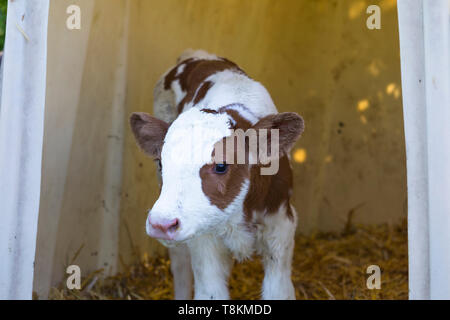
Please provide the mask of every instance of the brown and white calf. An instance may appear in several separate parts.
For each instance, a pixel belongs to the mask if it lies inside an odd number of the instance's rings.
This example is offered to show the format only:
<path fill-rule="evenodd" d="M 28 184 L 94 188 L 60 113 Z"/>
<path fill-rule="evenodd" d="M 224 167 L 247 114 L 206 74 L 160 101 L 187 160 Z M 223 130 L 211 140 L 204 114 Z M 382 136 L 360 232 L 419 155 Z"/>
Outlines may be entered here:
<path fill-rule="evenodd" d="M 161 179 L 161 190 L 159 198 L 149 212 L 146 227 L 147 233 L 169 247 L 176 299 L 191 299 L 193 271 L 195 299 L 229 299 L 227 284 L 234 257 L 238 260 L 249 258 L 255 253 L 262 256 L 265 272 L 262 291 L 263 299 L 295 299 L 295 293 L 291 278 L 291 267 L 297 218 L 295 210 L 290 204 L 292 188 L 292 172 L 289 161 L 289 151 L 304 129 L 303 119 L 295 113 L 278 113 L 273 101 L 264 86 L 250 78 L 235 63 L 200 50 L 187 50 L 179 57 L 177 65 L 164 74 L 156 86 L 154 93 L 154 117 L 144 113 L 133 113 L 130 120 L 132 129 L 138 144 L 145 153 L 156 160 Z M 250 143 L 248 137 L 244 139 L 244 147 L 231 149 L 231 158 L 226 147 L 219 160 L 215 156 L 219 144 L 225 145 L 233 139 L 239 129 L 244 133 L 266 129 L 267 151 L 277 144 L 277 154 L 269 157 L 276 166 L 258 160 L 246 144 Z M 244 162 L 234 161 L 239 150 L 244 151 Z M 262 174 L 262 169 L 275 168 L 270 174 Z"/>

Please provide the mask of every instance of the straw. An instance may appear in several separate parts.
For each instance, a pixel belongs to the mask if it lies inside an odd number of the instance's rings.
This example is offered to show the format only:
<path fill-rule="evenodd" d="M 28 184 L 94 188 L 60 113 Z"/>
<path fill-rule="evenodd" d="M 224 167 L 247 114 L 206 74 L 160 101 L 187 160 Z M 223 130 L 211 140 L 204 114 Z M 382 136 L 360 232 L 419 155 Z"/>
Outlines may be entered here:
<path fill-rule="evenodd" d="M 316 233 L 309 236 L 297 235 L 293 264 L 292 277 L 297 299 L 408 299 L 408 291 L 407 228 L 406 221 L 394 227 L 389 225 L 348 227 L 341 233 Z M 83 282 L 85 289 L 81 291 L 52 288 L 49 299 L 173 299 L 172 276 L 170 270 L 170 261 L 164 257 L 149 257 L 145 254 L 139 263 L 124 267 L 125 271 L 105 279 L 97 278 L 99 270 L 87 276 Z M 259 299 L 264 275 L 261 260 L 256 257 L 252 260 L 235 264 L 229 282 L 231 299 Z M 381 269 L 381 289 L 367 289 L 366 282 L 369 276 L 366 272 L 369 265 L 378 265 Z"/>

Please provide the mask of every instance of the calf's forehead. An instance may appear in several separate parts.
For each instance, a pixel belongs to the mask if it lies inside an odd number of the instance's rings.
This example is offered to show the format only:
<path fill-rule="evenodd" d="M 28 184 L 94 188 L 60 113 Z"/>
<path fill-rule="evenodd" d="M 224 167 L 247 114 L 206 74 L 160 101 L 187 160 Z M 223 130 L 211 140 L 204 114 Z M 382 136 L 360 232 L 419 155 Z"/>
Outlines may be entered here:
<path fill-rule="evenodd" d="M 213 114 L 204 112 L 194 108 L 181 114 L 170 126 L 165 138 L 161 156 L 164 165 L 189 165 L 199 167 L 210 161 L 212 152 L 216 143 L 220 140 L 232 134 L 230 127 L 230 120 L 227 114 Z"/>

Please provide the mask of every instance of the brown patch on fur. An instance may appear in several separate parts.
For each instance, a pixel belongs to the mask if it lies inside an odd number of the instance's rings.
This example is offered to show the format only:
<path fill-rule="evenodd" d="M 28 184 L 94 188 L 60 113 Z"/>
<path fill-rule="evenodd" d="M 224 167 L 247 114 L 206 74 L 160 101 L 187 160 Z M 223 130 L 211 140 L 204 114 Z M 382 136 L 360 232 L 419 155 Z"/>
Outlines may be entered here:
<path fill-rule="evenodd" d="M 289 219 L 293 220 L 293 214 L 289 205 L 290 194 L 293 184 L 293 176 L 287 155 L 280 159 L 279 171 L 274 175 L 260 175 L 261 165 L 235 164 L 229 165 L 226 174 L 218 174 L 214 172 L 215 164 L 208 164 L 203 166 L 200 170 L 200 175 L 202 182 L 202 190 L 212 204 L 223 210 L 234 200 L 239 193 L 245 180 L 250 180 L 249 189 L 244 201 L 244 213 L 246 222 L 251 223 L 253 211 L 260 212 L 266 214 L 272 214 L 278 211 L 283 202 L 287 204 L 286 213 Z"/>
<path fill-rule="evenodd" d="M 168 130 L 169 124 L 146 113 L 140 112 L 135 112 L 130 117 L 130 125 L 138 145 L 146 154 L 154 158 L 159 158 L 161 153 L 164 141 L 164 138 Z"/>
<path fill-rule="evenodd" d="M 218 111 L 207 108 L 204 108 L 200 110 L 202 112 L 212 114 L 218 114 Z"/>
<path fill-rule="evenodd" d="M 223 210 L 237 197 L 245 180 L 250 178 L 250 173 L 248 161 L 244 164 L 237 164 L 237 136 L 230 136 L 221 139 L 222 153 L 225 158 L 219 159 L 215 159 L 215 148 L 212 153 L 212 157 L 216 161 L 212 164 L 205 164 L 200 170 L 200 175 L 202 182 L 202 190 L 212 204 Z M 230 128 L 235 129 L 239 128 L 244 130 L 251 126 L 250 122 L 241 116 L 238 111 L 230 109 L 227 105 L 217 111 L 210 109 L 203 109 L 200 111 L 213 114 L 227 113 L 234 122 L 234 126 L 230 121 Z M 224 163 L 234 163 L 228 165 L 227 173 L 219 174 L 214 172 L 215 163 Z M 233 159 L 227 158 L 226 147 L 229 142 L 233 142 L 234 150 L 231 156 Z"/>
<path fill-rule="evenodd" d="M 231 106 L 221 107 L 218 111 L 207 109 L 201 110 L 212 114 L 227 113 L 235 122 L 232 128 L 246 130 L 250 128 L 259 129 L 280 129 L 280 147 L 279 170 L 275 175 L 261 175 L 262 164 L 248 165 L 248 140 L 246 140 L 246 164 L 236 164 L 237 143 L 236 136 L 226 137 L 222 140 L 223 155 L 227 156 L 226 151 L 226 145 L 232 138 L 234 145 L 234 159 L 216 159 L 217 164 L 224 160 L 229 163 L 228 170 L 225 174 L 218 174 L 214 172 L 215 164 L 203 166 L 200 171 L 203 191 L 213 204 L 223 210 L 232 202 L 239 193 L 243 183 L 246 179 L 250 179 L 250 186 L 244 202 L 244 208 L 245 220 L 250 224 L 253 212 L 261 212 L 265 214 L 272 214 L 278 211 L 281 205 L 286 204 L 286 213 L 290 220 L 294 219 L 289 203 L 293 182 L 293 176 L 287 153 L 300 135 L 303 130 L 303 120 L 298 115 L 287 113 L 267 116 L 253 126 L 248 120 L 242 117 L 238 110 Z M 213 159 L 215 155 L 213 150 Z M 270 143 L 270 136 L 268 142 Z"/>
<path fill-rule="evenodd" d="M 207 113 L 214 114 L 221 114 L 226 113 L 234 122 L 234 124 L 230 122 L 230 129 L 235 129 L 233 130 L 239 129 L 246 130 L 252 127 L 252 126 L 251 122 L 246 119 L 247 118 L 242 117 L 238 110 L 237 110 L 233 107 L 238 106 L 242 108 L 247 109 L 246 107 L 240 104 L 233 104 L 225 106 L 224 106 L 218 109 L 217 111 L 212 109 L 206 108 L 201 109 L 200 111 Z"/>
<path fill-rule="evenodd" d="M 204 81 L 202 85 L 197 92 L 193 101 L 195 105 L 196 104 L 199 103 L 205 97 L 209 90 L 214 84 L 213 82 L 209 81 Z"/>
<path fill-rule="evenodd" d="M 293 176 L 288 157 L 287 156 L 296 141 L 300 136 L 304 129 L 304 122 L 302 118 L 295 113 L 281 113 L 267 116 L 259 120 L 253 127 L 255 130 L 264 129 L 268 129 L 268 144 L 267 151 L 270 152 L 271 148 L 271 138 L 270 129 L 279 129 L 279 155 L 275 155 L 279 160 L 279 171 L 274 175 L 261 175 L 260 172 L 262 165 L 260 164 L 256 165 L 251 168 L 251 173 L 250 188 L 244 203 L 245 213 L 247 221 L 251 220 L 254 211 L 270 214 L 276 212 L 283 203 L 287 205 L 286 213 L 291 220 L 293 220 L 293 214 L 289 203 L 290 195 L 293 185 Z"/>
<path fill-rule="evenodd" d="M 237 197 L 245 180 L 249 178 L 248 165 L 229 165 L 227 171 L 222 174 L 215 173 L 214 170 L 215 164 L 206 164 L 200 170 L 200 175 L 202 182 L 202 189 L 212 204 L 223 210 Z"/>
<path fill-rule="evenodd" d="M 226 59 L 220 58 L 217 60 L 213 60 L 195 59 L 191 58 L 183 61 L 177 65 L 165 76 L 164 87 L 166 90 L 170 89 L 173 82 L 178 80 L 181 88 L 186 94 L 184 98 L 180 102 L 177 107 L 178 109 L 178 113 L 181 113 L 185 104 L 190 102 L 195 98 L 195 94 L 206 78 L 218 72 L 226 70 L 233 70 L 237 72 L 245 74 L 236 64 Z M 183 71 L 177 75 L 177 70 L 181 65 L 185 65 Z M 206 92 L 202 92 L 205 96 L 207 92 L 205 87 Z"/>
<path fill-rule="evenodd" d="M 252 124 L 246 118 L 242 117 L 238 110 L 231 108 L 234 106 L 232 105 L 228 106 L 224 106 L 219 109 L 219 113 L 226 113 L 228 114 L 230 118 L 234 120 L 234 124 L 230 126 L 230 128 L 235 130 L 237 129 L 241 129 L 245 131 L 252 127 Z"/>
<path fill-rule="evenodd" d="M 252 166 L 251 171 L 250 185 L 248 193 L 244 203 L 244 210 L 246 221 L 251 221 L 253 212 L 255 211 L 269 214 L 277 212 L 280 206 L 285 202 L 287 206 L 287 214 L 290 219 L 293 220 L 293 214 L 289 205 L 290 194 L 293 184 L 293 177 L 287 156 L 283 156 L 280 160 L 279 171 L 274 175 L 261 175 L 260 173 L 261 165 L 256 165 Z"/>

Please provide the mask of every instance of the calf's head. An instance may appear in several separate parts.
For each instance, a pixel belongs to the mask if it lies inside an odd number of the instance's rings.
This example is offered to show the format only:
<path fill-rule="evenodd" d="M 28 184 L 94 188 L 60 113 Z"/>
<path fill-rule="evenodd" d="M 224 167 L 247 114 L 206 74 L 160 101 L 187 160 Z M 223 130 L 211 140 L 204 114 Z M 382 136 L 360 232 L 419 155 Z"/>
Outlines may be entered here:
<path fill-rule="evenodd" d="M 287 154 L 303 130 L 303 119 L 295 113 L 283 113 L 271 115 L 252 123 L 239 115 L 236 110 L 227 110 L 217 111 L 192 108 L 182 114 L 170 125 L 145 113 L 132 113 L 130 121 L 132 130 L 139 146 L 148 155 L 158 162 L 158 168 L 161 172 L 162 184 L 160 196 L 148 214 L 146 229 L 149 236 L 159 239 L 165 244 L 187 240 L 197 235 L 208 232 L 214 232 L 215 228 L 225 223 L 231 215 L 242 212 L 252 176 L 256 170 L 251 170 L 253 166 L 268 166 L 261 164 L 249 145 L 251 138 L 244 136 L 243 144 L 236 140 L 240 137 L 235 132 L 257 132 L 262 129 L 277 131 L 277 135 L 266 134 L 267 150 L 273 150 L 270 145 L 277 144 L 276 154 L 269 154 L 271 160 Z M 240 152 L 244 153 L 245 157 L 238 157 Z M 277 141 L 273 141 L 275 136 Z"/>

